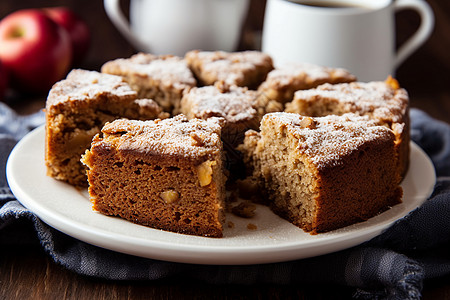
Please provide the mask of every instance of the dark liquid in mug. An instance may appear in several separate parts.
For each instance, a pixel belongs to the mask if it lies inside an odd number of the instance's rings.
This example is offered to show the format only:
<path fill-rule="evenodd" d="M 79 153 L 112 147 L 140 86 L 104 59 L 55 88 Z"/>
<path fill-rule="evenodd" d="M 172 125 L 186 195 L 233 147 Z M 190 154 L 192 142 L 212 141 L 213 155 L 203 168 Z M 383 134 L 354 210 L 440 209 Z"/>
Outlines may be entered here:
<path fill-rule="evenodd" d="M 292 1 L 303 5 L 315 7 L 334 8 L 363 8 L 367 9 L 368 8 L 361 5 L 361 6 L 354 4 L 347 3 L 343 2 L 342 3 L 338 2 L 330 3 L 324 3 L 321 1 Z"/>

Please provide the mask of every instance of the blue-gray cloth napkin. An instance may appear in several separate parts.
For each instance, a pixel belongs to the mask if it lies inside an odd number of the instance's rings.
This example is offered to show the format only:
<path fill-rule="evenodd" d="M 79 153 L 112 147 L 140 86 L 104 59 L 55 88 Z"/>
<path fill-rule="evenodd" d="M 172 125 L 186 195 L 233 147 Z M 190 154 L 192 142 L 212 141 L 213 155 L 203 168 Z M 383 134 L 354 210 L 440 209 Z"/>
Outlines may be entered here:
<path fill-rule="evenodd" d="M 4 104 L 0 102 L 0 157 L 1 161 L 0 186 L 0 245 L 17 245 L 26 244 L 30 236 L 37 237 L 41 245 L 55 262 L 79 274 L 113 280 L 152 280 L 175 277 L 189 274 L 189 278 L 213 284 L 263 284 L 332 283 L 355 287 L 354 297 L 361 299 L 420 299 L 424 279 L 434 278 L 450 274 L 450 125 L 431 118 L 420 110 L 412 109 L 411 113 L 412 127 L 412 138 L 430 157 L 434 164 L 438 178 L 433 194 L 423 205 L 396 223 L 379 236 L 361 245 L 335 253 L 307 259 L 279 263 L 241 266 L 215 266 L 173 263 L 131 256 L 93 246 L 68 236 L 48 226 L 17 201 L 7 185 L 5 173 L 5 165 L 9 154 L 17 141 L 33 128 L 44 122 L 44 113 L 40 112 L 29 116 L 18 116 Z M 19 226 L 25 222 L 33 226 Z"/>

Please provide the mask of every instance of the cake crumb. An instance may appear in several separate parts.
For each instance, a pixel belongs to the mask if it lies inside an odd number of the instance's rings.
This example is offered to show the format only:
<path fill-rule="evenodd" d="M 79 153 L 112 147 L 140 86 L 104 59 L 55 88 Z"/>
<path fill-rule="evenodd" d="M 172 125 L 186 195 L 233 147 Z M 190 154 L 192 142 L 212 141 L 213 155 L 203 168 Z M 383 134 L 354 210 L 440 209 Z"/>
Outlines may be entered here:
<path fill-rule="evenodd" d="M 239 180 L 236 181 L 237 185 L 239 196 L 245 199 L 251 200 L 255 199 L 260 198 L 260 188 L 255 178 L 251 177 L 247 177 L 247 178 Z"/>
<path fill-rule="evenodd" d="M 235 224 L 233 222 L 229 221 L 227 223 L 228 228 L 232 228 L 231 229 L 235 227 Z"/>
<path fill-rule="evenodd" d="M 227 201 L 229 203 L 233 203 L 237 202 L 239 198 L 238 196 L 238 192 L 237 190 L 233 190 L 228 194 Z"/>
<path fill-rule="evenodd" d="M 247 229 L 250 230 L 257 230 L 257 225 L 253 224 L 254 223 L 250 223 L 247 225 Z"/>
<path fill-rule="evenodd" d="M 232 213 L 240 217 L 247 218 L 251 218 L 255 215 L 256 205 L 252 203 L 244 202 L 242 202 L 232 208 Z"/>

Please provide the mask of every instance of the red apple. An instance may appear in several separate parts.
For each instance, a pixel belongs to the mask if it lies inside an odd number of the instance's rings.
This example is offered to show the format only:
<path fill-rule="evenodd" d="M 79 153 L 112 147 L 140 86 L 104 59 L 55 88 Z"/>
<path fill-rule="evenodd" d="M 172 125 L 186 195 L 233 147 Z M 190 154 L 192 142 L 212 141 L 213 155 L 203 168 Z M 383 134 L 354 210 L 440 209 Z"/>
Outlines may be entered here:
<path fill-rule="evenodd" d="M 60 26 L 45 14 L 42 10 L 32 9 L 15 11 L 0 21 L 0 58 L 10 73 L 11 85 L 20 91 L 33 92 L 46 92 L 57 81 L 63 78 L 69 69 L 72 57 L 72 52 L 70 38 L 65 29 Z"/>
<path fill-rule="evenodd" d="M 4 96 L 8 87 L 9 79 L 8 71 L 2 63 L 0 60 L 0 100 L 1 102 L 4 98 Z"/>
<path fill-rule="evenodd" d="M 88 27 L 86 23 L 82 20 L 80 16 L 67 7 L 53 7 L 44 9 L 45 13 L 57 23 L 61 26 L 65 28 L 68 32 L 70 36 L 72 44 L 73 58 L 73 65 L 78 65 L 82 61 L 86 54 L 89 48 L 90 44 L 90 32 Z"/>

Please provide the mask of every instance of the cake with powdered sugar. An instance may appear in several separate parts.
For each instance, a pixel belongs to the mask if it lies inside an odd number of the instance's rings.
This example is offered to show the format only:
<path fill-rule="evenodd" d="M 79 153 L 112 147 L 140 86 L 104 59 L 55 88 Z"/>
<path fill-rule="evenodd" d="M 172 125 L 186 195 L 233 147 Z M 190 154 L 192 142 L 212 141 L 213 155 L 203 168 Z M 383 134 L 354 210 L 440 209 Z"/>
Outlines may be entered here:
<path fill-rule="evenodd" d="M 257 179 L 272 210 L 304 230 L 313 234 L 332 230 L 366 220 L 401 202 L 402 190 L 399 185 L 401 180 L 397 168 L 397 159 L 395 147 L 395 136 L 389 128 L 379 125 L 368 117 L 349 114 L 338 116 L 332 115 L 324 117 L 307 117 L 291 113 L 279 112 L 265 115 L 261 123 L 261 132 L 247 131 L 244 143 L 247 163 L 253 167 L 253 176 Z"/>
<path fill-rule="evenodd" d="M 365 220 L 401 202 L 402 190 L 399 184 L 406 173 L 409 160 L 409 103 L 407 94 L 392 77 L 383 82 L 355 83 L 356 78 L 344 69 L 323 67 L 310 64 L 293 64 L 274 69 L 271 57 L 258 51 L 231 52 L 189 51 L 184 58 L 167 55 L 162 56 L 140 53 L 129 58 L 110 61 L 102 65 L 102 73 L 75 69 L 63 80 L 54 85 L 48 96 L 46 107 L 46 162 L 48 175 L 80 187 L 89 185 L 89 194 L 95 210 L 106 215 L 117 216 L 139 224 L 170 231 L 200 236 L 221 237 L 225 210 L 225 182 L 243 186 L 248 178 L 252 186 L 252 196 L 261 198 L 253 201 L 269 204 L 273 211 L 311 234 L 330 231 Z M 241 153 L 251 175 L 243 181 L 234 182 L 242 171 Z M 229 167 L 237 161 L 240 168 Z M 184 113 L 168 119 L 170 114 Z"/>
<path fill-rule="evenodd" d="M 259 51 L 225 52 L 223 51 L 204 51 L 194 50 L 186 53 L 185 58 L 189 66 L 199 81 L 201 85 L 212 85 L 218 81 L 223 81 L 229 85 L 244 86 L 250 89 L 256 89 L 259 85 L 266 77 L 269 71 L 273 70 L 273 65 L 272 58 L 268 55 Z"/>
<path fill-rule="evenodd" d="M 292 100 L 295 92 L 299 90 L 304 90 L 314 88 L 322 84 L 327 83 L 333 84 L 340 83 L 346 83 L 356 81 L 356 77 L 346 70 L 342 68 L 335 68 L 327 67 L 306 63 L 292 63 L 277 67 L 268 73 L 266 80 L 260 85 L 258 89 L 261 93 L 261 96 L 266 98 L 266 101 L 274 100 L 284 104 Z"/>
<path fill-rule="evenodd" d="M 368 116 L 378 124 L 390 128 L 395 135 L 395 146 L 398 157 L 399 167 L 399 172 L 401 176 L 405 176 L 409 165 L 410 141 L 409 98 L 406 90 L 400 88 L 398 81 L 390 77 L 386 81 L 358 82 L 330 85 L 332 84 L 325 84 L 313 89 L 298 91 L 295 93 L 294 100 L 286 105 L 285 112 L 297 113 L 308 116 L 341 115 L 345 113 L 352 113 Z"/>
<path fill-rule="evenodd" d="M 95 210 L 107 215 L 117 216 L 139 224 L 170 231 L 194 235 L 213 237 L 221 237 L 224 219 L 225 197 L 225 178 L 222 167 L 221 118 L 216 118 L 187 120 L 184 116 L 180 115 L 169 119 L 150 121 L 118 120 L 104 125 L 102 133 L 94 137 L 91 148 L 83 157 L 82 162 L 88 166 L 89 192 L 91 201 Z"/>
<path fill-rule="evenodd" d="M 245 131 L 249 129 L 258 129 L 261 117 L 258 113 L 258 108 L 256 105 L 257 92 L 243 87 L 230 86 L 221 81 L 214 85 L 194 88 L 184 95 L 181 101 L 181 113 L 185 115 L 190 119 L 196 118 L 203 119 L 207 119 L 211 117 L 220 117 L 224 118 L 225 122 L 222 132 L 223 139 L 230 145 L 234 147 L 242 143 Z"/>
<path fill-rule="evenodd" d="M 197 85 L 195 78 L 184 59 L 176 56 L 168 55 L 156 55 L 145 53 L 139 53 L 127 58 L 123 58 L 117 59 L 107 62 L 101 67 L 101 72 L 121 76 L 128 82 L 133 90 L 137 91 L 139 98 L 147 98 L 155 100 L 165 111 L 174 114 L 178 113 L 179 103 L 184 92 Z"/>
<path fill-rule="evenodd" d="M 143 120 L 168 117 L 168 114 L 163 112 L 157 103 L 149 99 L 137 99 L 137 95 L 121 77 L 85 70 L 77 69 L 71 71 L 66 78 L 55 84 L 50 91 L 46 103 L 46 126 L 45 159 L 47 170 L 47 175 L 66 182 L 76 186 L 87 186 L 86 169 L 80 162 L 81 156 L 90 145 L 93 136 L 98 133 L 105 123 L 120 118 L 141 119 Z"/>

